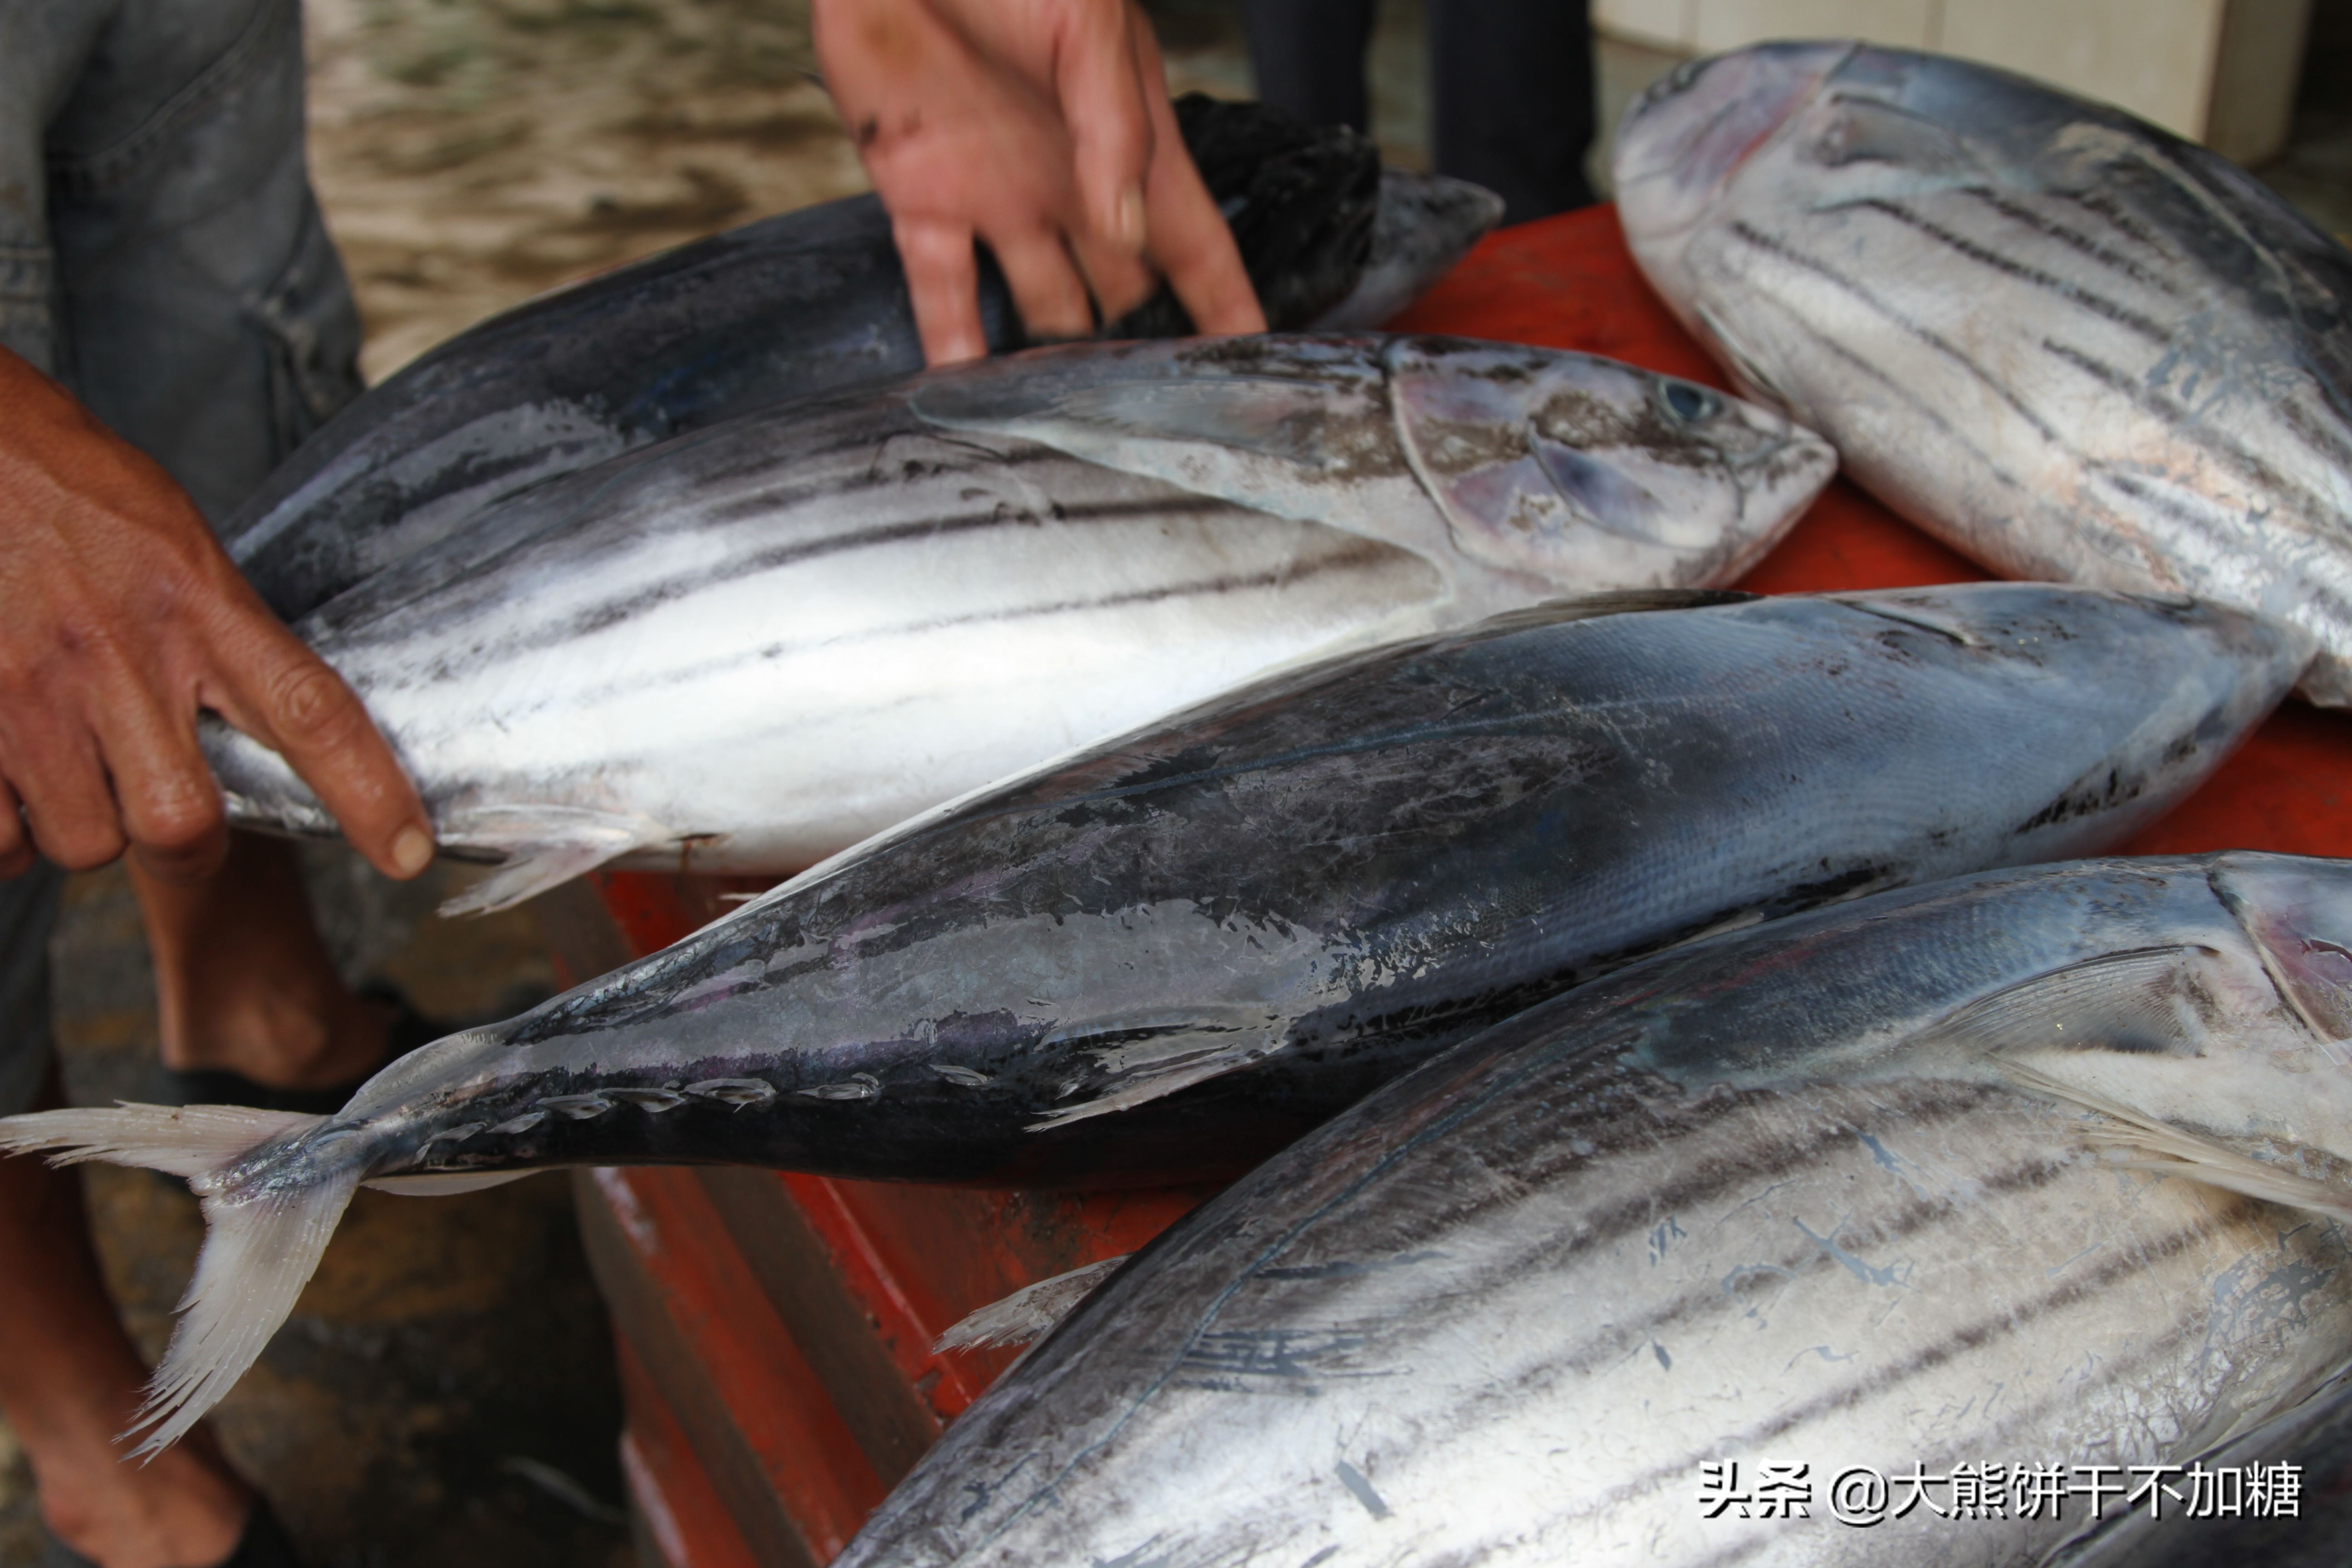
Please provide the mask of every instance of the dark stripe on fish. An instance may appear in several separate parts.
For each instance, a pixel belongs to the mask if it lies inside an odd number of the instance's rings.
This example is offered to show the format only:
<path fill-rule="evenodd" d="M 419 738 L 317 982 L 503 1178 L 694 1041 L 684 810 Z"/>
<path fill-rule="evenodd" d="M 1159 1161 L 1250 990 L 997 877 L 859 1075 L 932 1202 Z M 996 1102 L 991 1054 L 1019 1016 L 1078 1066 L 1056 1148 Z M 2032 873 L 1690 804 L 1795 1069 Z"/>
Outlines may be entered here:
<path fill-rule="evenodd" d="M 1989 389 L 2048 442 L 2073 453 L 2059 433 L 1998 379 L 1988 373 L 1949 340 L 1906 317 L 1872 291 L 1827 265 L 1759 232 L 1741 219 L 1729 224 L 1728 232 L 1753 247 L 1837 286 L 1908 335 L 1959 365 Z"/>
<path fill-rule="evenodd" d="M 2196 444 L 2220 458 L 2241 477 L 2264 489 L 2289 497 L 2305 515 L 2316 518 L 2333 515 L 2331 504 L 2241 446 L 2222 438 L 2213 425 L 2200 420 L 2191 410 L 2074 346 L 2044 337 L 2040 345 L 2047 353 L 2129 400 L 2143 412 L 2178 428 L 2202 432 Z"/>
<path fill-rule="evenodd" d="M 1975 443 L 1913 390 L 1897 382 L 1846 347 L 1824 337 L 1816 340 L 1821 345 L 1855 371 L 1873 379 L 1894 396 L 1899 398 L 1958 446 L 1972 454 L 2000 483 L 2017 490 L 2024 488 L 2021 480 L 2002 468 L 1990 453 Z"/>
<path fill-rule="evenodd" d="M 2159 234 L 2140 223 L 2123 205 L 2103 193 L 2087 190 L 2053 190 L 2048 193 L 2053 198 L 2069 203 L 2100 218 L 2117 231 L 2168 262 L 2176 262 L 2180 258 L 2164 243 Z M 2168 184 L 2179 184 L 2178 171 L 2162 171 Z"/>
<path fill-rule="evenodd" d="M 2140 284 L 2176 299 L 2183 297 L 2181 287 L 2164 275 L 2148 269 L 2128 256 L 2109 248 L 2091 237 L 1993 189 L 1971 186 L 1963 192 L 2003 216 Z"/>
<path fill-rule="evenodd" d="M 1322 554 L 1306 563 L 1246 575 L 1228 574 L 1085 599 L 1066 599 L 919 623 L 909 623 L 798 643 L 779 642 L 730 658 L 712 660 L 648 678 L 587 690 L 566 701 L 594 702 L 618 693 L 651 690 L 662 686 L 690 683 L 732 668 L 799 653 L 819 647 L 834 647 L 979 625 L 1008 623 L 1030 618 L 1213 595 L 1248 589 L 1277 589 L 1331 573 L 1356 569 L 1399 552 L 1374 541 L 1358 541 L 1349 547 Z"/>
<path fill-rule="evenodd" d="M 1960 255 L 2013 279 L 2056 294 L 2154 342 L 2170 343 L 2173 333 L 2152 319 L 2067 279 L 2014 259 L 1985 247 L 1896 202 L 1874 197 L 1855 204 L 1857 207 L 1877 212 L 1941 243 Z"/>
<path fill-rule="evenodd" d="M 468 647 L 463 656 L 468 668 L 517 654 L 550 648 L 624 622 L 663 603 L 705 588 L 830 555 L 1022 524 L 993 509 L 985 512 L 882 525 L 755 551 L 693 571 L 663 577 L 627 595 L 584 608 L 575 615 L 511 637 Z M 1232 503 L 1212 497 L 1181 494 L 1137 500 L 1054 506 L 1050 521 L 1065 523 L 1116 522 L 1141 516 L 1182 516 L 1234 511 Z"/>
<path fill-rule="evenodd" d="M 1702 1462 L 1733 1452 L 1759 1452 L 1815 1420 L 1894 1391 L 1919 1374 L 1936 1369 L 2145 1269 L 2151 1259 L 2175 1257 L 2211 1235 L 2224 1221 L 2217 1215 L 2182 1227 L 2153 1246 L 2118 1254 L 2068 1284 L 2025 1303 L 1981 1318 L 1918 1350 L 1900 1363 L 1881 1369 L 1744 1431 L 1727 1435 L 1672 1463 L 1655 1467 L 1603 1494 L 1593 1512 L 1604 1512 L 1651 1491 L 1662 1483 L 1686 1482 Z M 2111 1372 L 2158 1353 L 2200 1330 L 2176 1323 L 2160 1338 L 2141 1346 L 2137 1357 L 2106 1359 L 2103 1363 Z M 2254 1200 L 2242 1200 L 2232 1207 L 2249 1206 Z"/>

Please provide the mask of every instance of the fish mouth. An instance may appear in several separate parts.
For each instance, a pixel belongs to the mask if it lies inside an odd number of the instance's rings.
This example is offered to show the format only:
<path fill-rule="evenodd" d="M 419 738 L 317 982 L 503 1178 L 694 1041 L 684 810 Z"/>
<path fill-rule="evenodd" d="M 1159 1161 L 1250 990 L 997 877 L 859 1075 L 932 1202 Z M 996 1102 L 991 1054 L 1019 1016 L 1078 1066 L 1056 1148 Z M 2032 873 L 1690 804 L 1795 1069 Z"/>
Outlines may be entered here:
<path fill-rule="evenodd" d="M 1649 238 L 1689 229 L 1702 219 L 1745 163 L 1782 133 L 1865 46 L 1856 41 L 1771 43 L 1685 62 L 1653 84 L 1630 104 L 1619 127 L 1612 173 L 1621 213 L 1628 229 Z"/>

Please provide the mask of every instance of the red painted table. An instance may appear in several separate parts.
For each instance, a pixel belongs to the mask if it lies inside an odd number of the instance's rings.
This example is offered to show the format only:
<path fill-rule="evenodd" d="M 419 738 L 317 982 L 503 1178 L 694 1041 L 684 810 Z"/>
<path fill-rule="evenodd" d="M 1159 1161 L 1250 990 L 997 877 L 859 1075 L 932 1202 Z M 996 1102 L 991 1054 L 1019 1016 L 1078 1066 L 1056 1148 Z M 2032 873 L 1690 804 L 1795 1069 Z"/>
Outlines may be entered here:
<path fill-rule="evenodd" d="M 1208 1194 L 1204 1189 L 1065 1195 L 849 1182 L 742 1169 L 640 1169 L 599 1172 L 580 1180 L 583 1233 L 615 1321 L 628 1420 L 623 1457 L 646 1543 L 673 1568 L 825 1563 L 898 1479 L 1013 1356 L 1010 1351 L 932 1355 L 933 1337 L 969 1311 L 1039 1279 L 1136 1248 Z M 1612 210 L 1600 207 L 1493 235 L 1397 327 L 1591 351 L 1720 386 L 1724 379 L 1638 279 Z M 2295 705 L 2276 716 L 2200 794 L 2127 847 L 2137 854 L 2235 847 L 2352 856 L 2352 819 L 2343 797 L 2352 769 L 2352 720 Z M 1839 480 L 1742 585 L 1766 593 L 1921 584 L 1980 578 L 1983 573 Z M 758 884 L 622 874 L 599 879 L 625 954 L 606 932 L 596 965 L 666 945 L 723 910 L 723 896 Z"/>

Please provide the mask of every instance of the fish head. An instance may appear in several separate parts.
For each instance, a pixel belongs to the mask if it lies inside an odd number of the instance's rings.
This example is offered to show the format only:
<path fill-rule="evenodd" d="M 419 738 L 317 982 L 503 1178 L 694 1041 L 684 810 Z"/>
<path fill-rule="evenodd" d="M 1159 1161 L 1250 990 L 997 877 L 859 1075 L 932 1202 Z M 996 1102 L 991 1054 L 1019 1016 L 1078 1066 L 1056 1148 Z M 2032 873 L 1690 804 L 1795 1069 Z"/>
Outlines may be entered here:
<path fill-rule="evenodd" d="M 1612 586 L 1718 585 L 1729 581 L 1780 537 L 1835 472 L 1835 453 L 1823 440 L 1779 415 L 1702 385 L 1594 356 L 1523 346 L 1434 338 L 1397 338 L 1384 351 L 1392 410 L 1415 474 L 1442 512 L 1457 550 L 1486 566 L 1566 591 L 1590 591 L 1595 562 L 1607 562 Z"/>
<path fill-rule="evenodd" d="M 2224 857 L 2212 875 L 2214 885 L 2257 951 L 2281 997 L 2315 1040 L 2338 1060 L 2352 1065 L 2352 862 L 2273 855 L 2243 854 Z"/>
<path fill-rule="evenodd" d="M 1654 83 L 1627 107 L 1612 146 L 1612 180 L 1627 236 L 1647 268 L 1652 252 L 1664 253 L 1706 219 L 1739 172 L 1758 152 L 1780 137 L 1862 47 L 1849 42 L 1776 42 L 1685 62 Z"/>

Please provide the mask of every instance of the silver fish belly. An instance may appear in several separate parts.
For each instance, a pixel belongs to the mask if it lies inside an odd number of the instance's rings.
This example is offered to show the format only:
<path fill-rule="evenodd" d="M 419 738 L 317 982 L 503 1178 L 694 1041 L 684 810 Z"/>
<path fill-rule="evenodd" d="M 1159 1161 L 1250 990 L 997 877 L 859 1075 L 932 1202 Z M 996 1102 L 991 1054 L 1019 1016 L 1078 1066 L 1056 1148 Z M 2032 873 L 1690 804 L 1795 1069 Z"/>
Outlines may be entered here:
<path fill-rule="evenodd" d="M 603 862 L 771 874 L 795 870 L 940 801 L 1296 659 L 1368 641 L 1448 627 L 1567 593 L 1727 582 L 1780 535 L 1832 471 L 1827 446 L 1780 419 L 1697 387 L 1585 356 L 1442 339 L 1276 337 L 1047 350 L 731 423 L 550 484 L 341 596 L 297 627 L 353 685 L 418 782 L 445 846 L 511 863 L 461 907 L 498 908 Z M 304 832 L 333 826 L 276 755 L 219 726 L 206 746 L 237 821 Z"/>
<path fill-rule="evenodd" d="M 2352 1079 L 2331 1038 L 2352 993 L 2352 867 L 2263 855 L 2069 864 L 1896 891 L 1664 954 L 1498 1026 L 1368 1100 L 1194 1213 L 1105 1286 L 951 1427 L 838 1560 L 846 1568 L 1131 1562 L 1189 1568 L 1244 1564 L 2027 1564 L 2093 1524 L 2083 1495 L 2031 1512 L 2009 1506 L 2008 1467 L 2102 1465 L 2110 1482 L 2142 1466 L 2184 1462 L 2292 1405 L 2352 1355 Z M 1898 1519 L 1899 1486 L 1858 1529 L 1833 1515 L 1832 1479 L 1858 1468 L 1939 1478 Z M 1707 1508 L 1706 1488 L 1750 1496 L 1766 1466 L 1805 1470 L 1808 1510 Z M 1998 1465 L 1997 1507 L 1956 1516 L 1952 1473 Z"/>
<path fill-rule="evenodd" d="M 1767 45 L 1684 67 L 1630 110 L 1617 142 L 1615 178 L 1630 245 L 1651 281 L 1743 386 L 1830 437 L 1852 476 L 1905 515 L 2006 575 L 2199 594 L 2299 620 L 2324 641 L 2305 695 L 2334 706 L 2352 700 L 2352 255 L 2239 168 L 2126 115 L 1969 62 L 1853 45 Z"/>
<path fill-rule="evenodd" d="M 43 1113 L 0 1121 L 0 1150 L 60 1149 L 193 1176 L 216 1237 L 154 1395 L 165 1442 L 228 1386 L 284 1314 L 358 1184 L 439 1192 L 560 1163 L 728 1162 L 860 1176 L 1050 1186 L 1167 1180 L 1239 1170 L 1401 1072 L 1538 999 L 1681 940 L 1969 868 L 2071 855 L 2114 841 L 2193 788 L 2294 682 L 2311 654 L 2306 634 L 2233 610 L 2040 585 L 1996 584 L 1814 599 L 1626 595 L 1514 612 L 1465 633 L 1378 647 L 1261 681 L 920 816 L 823 865 L 673 946 L 507 1021 L 427 1045 L 375 1077 L 334 1119 L 139 1107 Z"/>

